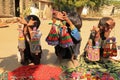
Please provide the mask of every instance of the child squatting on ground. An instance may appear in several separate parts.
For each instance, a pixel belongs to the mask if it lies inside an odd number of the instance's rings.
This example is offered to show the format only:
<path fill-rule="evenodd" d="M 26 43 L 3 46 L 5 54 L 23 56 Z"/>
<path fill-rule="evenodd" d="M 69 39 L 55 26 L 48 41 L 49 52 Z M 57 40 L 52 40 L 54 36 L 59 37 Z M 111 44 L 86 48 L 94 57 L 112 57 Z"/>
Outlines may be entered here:
<path fill-rule="evenodd" d="M 20 61 L 22 65 L 27 65 L 31 63 L 34 63 L 36 65 L 40 63 L 41 54 L 42 52 L 40 43 L 40 39 L 42 34 L 38 29 L 40 25 L 40 21 L 38 17 L 34 15 L 29 15 L 24 18 L 20 18 L 18 19 L 20 24 L 18 29 L 19 33 L 18 40 L 18 49 L 20 53 L 21 59 Z"/>
<path fill-rule="evenodd" d="M 87 44 L 85 48 L 85 54 L 86 52 L 85 56 L 87 56 L 88 60 L 93 61 L 98 61 L 102 59 L 100 58 L 109 58 L 109 56 L 116 56 L 115 48 L 114 49 L 113 51 L 113 48 L 111 48 L 110 49 L 111 42 L 110 44 L 110 40 L 112 40 L 112 47 L 115 46 L 113 47 L 115 47 L 116 39 L 115 37 L 109 37 L 112 29 L 114 28 L 115 24 L 114 20 L 112 18 L 108 17 L 104 17 L 100 19 L 98 25 L 98 27 L 95 27 L 95 25 L 91 31 L 89 39 Z"/>
<path fill-rule="evenodd" d="M 55 44 L 55 40 L 53 41 L 52 42 L 49 38 L 48 40 L 49 35 L 48 35 L 46 40 L 50 46 L 51 45 L 53 45 L 54 43 L 55 48 L 55 52 L 58 58 L 58 59 L 62 60 L 60 59 L 72 59 L 72 60 L 77 58 L 78 54 L 80 53 L 79 49 L 80 49 L 81 38 L 79 30 L 81 28 L 82 24 L 81 18 L 77 16 L 79 15 L 75 13 L 76 14 L 72 13 L 68 14 L 68 15 L 64 12 L 55 11 L 54 13 L 53 11 L 53 21 L 54 19 L 53 23 L 55 24 L 55 20 L 58 21 L 60 21 L 60 24 L 56 25 L 56 32 L 57 30 L 56 37 L 57 37 L 56 40 L 58 37 L 58 43 L 57 41 L 55 45 L 54 42 Z M 52 32 L 51 30 L 50 32 Z M 78 19 L 75 19 L 76 18 Z M 51 44 L 50 43 L 51 41 Z"/>

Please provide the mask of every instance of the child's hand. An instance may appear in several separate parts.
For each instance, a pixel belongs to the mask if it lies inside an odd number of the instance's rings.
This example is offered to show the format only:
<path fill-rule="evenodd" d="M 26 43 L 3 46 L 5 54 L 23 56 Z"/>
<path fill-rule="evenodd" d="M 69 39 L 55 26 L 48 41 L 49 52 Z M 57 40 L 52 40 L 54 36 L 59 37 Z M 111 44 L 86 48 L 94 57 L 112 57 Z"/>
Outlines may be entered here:
<path fill-rule="evenodd" d="M 33 18 L 31 18 L 27 25 L 28 26 L 33 26 L 34 25 L 36 21 L 33 20 Z"/>
<path fill-rule="evenodd" d="M 63 15 L 63 19 L 66 21 L 70 20 L 69 19 L 67 16 L 66 12 L 63 11 L 62 13 Z"/>
<path fill-rule="evenodd" d="M 54 11 L 53 17 L 59 20 L 65 20 L 63 18 L 63 14 L 62 13 L 58 11 Z"/>
<path fill-rule="evenodd" d="M 94 31 L 94 35 L 95 37 L 94 41 L 99 41 L 100 37 L 100 32 L 98 27 L 93 26 L 93 29 L 90 31 Z"/>
<path fill-rule="evenodd" d="M 62 14 L 63 12 L 63 18 L 70 26 L 71 27 L 75 26 L 73 24 L 67 16 L 66 12 L 63 11 Z"/>
<path fill-rule="evenodd" d="M 18 22 L 20 22 L 22 24 L 27 24 L 27 21 L 22 17 L 18 18 L 17 17 Z"/>
<path fill-rule="evenodd" d="M 95 31 L 98 32 L 99 30 L 99 28 L 95 26 L 94 25 L 91 31 Z"/>

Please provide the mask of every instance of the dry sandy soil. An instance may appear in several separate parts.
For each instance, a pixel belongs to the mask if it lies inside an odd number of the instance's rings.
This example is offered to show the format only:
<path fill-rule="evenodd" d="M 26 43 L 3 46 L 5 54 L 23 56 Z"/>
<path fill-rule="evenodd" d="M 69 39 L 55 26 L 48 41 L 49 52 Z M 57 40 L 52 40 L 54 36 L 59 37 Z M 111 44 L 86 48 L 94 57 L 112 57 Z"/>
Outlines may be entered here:
<path fill-rule="evenodd" d="M 4 71 L 3 70 L 7 71 L 11 71 L 20 66 L 21 66 L 19 62 L 17 60 L 17 52 L 18 54 L 17 46 L 17 39 L 18 33 L 17 29 L 18 27 L 17 23 L 12 23 L 8 25 L 10 26 L 9 27 L 1 28 L 0 29 L 0 38 L 1 36 L 0 41 L 0 72 Z M 49 46 L 46 42 L 45 39 L 50 29 L 50 26 L 47 24 L 51 21 L 49 20 L 41 20 L 41 24 L 40 29 L 42 33 L 41 43 L 43 51 L 41 62 L 41 64 L 42 64 L 59 65 L 57 59 L 56 55 L 54 53 L 54 48 L 53 46 Z M 99 19 L 97 18 L 84 18 L 83 21 L 83 25 L 81 29 L 82 40 L 81 47 L 81 55 L 82 53 L 89 36 L 90 30 L 92 27 L 93 26 L 97 26 L 98 22 Z M 116 36 L 117 38 L 117 45 L 120 45 L 120 38 L 119 33 L 120 35 L 120 29 L 119 27 L 120 23 L 120 19 L 116 18 L 114 18 L 116 23 L 116 26 L 112 33 L 112 35 Z M 70 64 L 72 63 L 68 61 L 67 64 L 65 63 L 66 65 L 71 66 L 73 66 L 73 64 Z"/>

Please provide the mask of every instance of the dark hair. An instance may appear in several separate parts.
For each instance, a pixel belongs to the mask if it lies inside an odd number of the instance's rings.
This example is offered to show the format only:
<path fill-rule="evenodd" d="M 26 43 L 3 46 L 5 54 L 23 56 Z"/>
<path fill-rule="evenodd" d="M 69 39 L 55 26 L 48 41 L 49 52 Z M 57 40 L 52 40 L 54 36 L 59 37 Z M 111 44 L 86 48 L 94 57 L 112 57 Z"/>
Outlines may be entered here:
<path fill-rule="evenodd" d="M 70 12 L 69 14 L 68 12 L 68 17 L 78 30 L 80 30 L 80 29 L 82 26 L 82 20 L 80 16 L 77 12 Z"/>
<path fill-rule="evenodd" d="M 36 21 L 34 25 L 32 25 L 38 28 L 36 29 L 38 29 L 41 23 L 39 18 L 35 15 L 29 15 L 25 17 L 25 19 L 28 23 L 29 22 L 31 18 L 35 21 Z"/>
<path fill-rule="evenodd" d="M 105 28 L 109 28 L 109 24 L 107 23 L 105 23 L 109 20 L 114 20 L 112 18 L 108 17 L 104 17 L 100 19 L 98 25 L 98 26 L 101 30 L 101 27 L 103 31 Z"/>
<path fill-rule="evenodd" d="M 106 28 L 107 30 L 111 27 L 110 26 L 107 22 L 109 20 L 114 20 L 112 18 L 108 17 L 104 17 L 100 19 L 99 22 L 98 27 L 100 30 L 100 36 L 102 39 L 103 40 L 107 39 L 106 38 L 104 35 Z"/>

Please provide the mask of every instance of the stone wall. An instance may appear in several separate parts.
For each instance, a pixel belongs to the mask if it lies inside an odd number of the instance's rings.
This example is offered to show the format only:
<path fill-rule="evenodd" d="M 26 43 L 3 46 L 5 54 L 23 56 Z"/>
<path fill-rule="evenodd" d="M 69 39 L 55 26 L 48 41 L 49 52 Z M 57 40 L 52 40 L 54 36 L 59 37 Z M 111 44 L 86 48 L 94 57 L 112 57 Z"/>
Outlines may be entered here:
<path fill-rule="evenodd" d="M 3 16 L 14 16 L 15 13 L 14 8 L 14 0 L 0 0 L 0 15 Z"/>
<path fill-rule="evenodd" d="M 17 14 L 18 12 L 17 13 L 16 10 L 15 6 L 16 8 L 15 4 L 17 0 L 0 0 L 0 18 L 3 17 L 16 16 L 16 12 Z M 52 8 L 52 6 L 50 0 L 37 0 L 33 1 L 33 4 L 35 2 L 36 4 L 37 2 L 40 13 L 40 18 L 49 19 L 52 17 L 52 12 L 51 14 Z M 16 7 L 19 7 L 20 11 L 20 14 L 24 13 L 25 9 L 29 7 L 30 7 L 31 3 L 32 0 L 19 0 L 19 6 Z"/>

